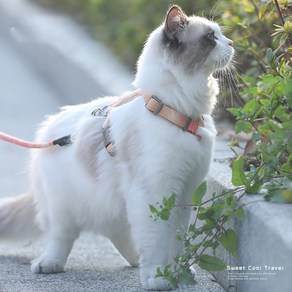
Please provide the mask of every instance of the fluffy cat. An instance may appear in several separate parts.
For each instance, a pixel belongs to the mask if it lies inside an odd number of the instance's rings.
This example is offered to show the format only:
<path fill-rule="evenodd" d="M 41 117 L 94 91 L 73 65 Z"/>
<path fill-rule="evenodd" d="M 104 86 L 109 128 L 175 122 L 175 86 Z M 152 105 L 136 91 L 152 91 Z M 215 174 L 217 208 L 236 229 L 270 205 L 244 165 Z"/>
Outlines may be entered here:
<path fill-rule="evenodd" d="M 33 150 L 30 176 L 31 180 L 30 191 L 19 197 L 0 200 L 0 239 L 10 239 L 24 237 L 40 232 L 47 232 L 47 245 L 43 254 L 32 262 L 31 269 L 33 273 L 54 273 L 63 271 L 68 256 L 75 240 L 83 230 L 90 230 L 108 237 L 124 258 L 133 266 L 139 265 L 142 287 L 148 290 L 163 290 L 171 288 L 166 280 L 155 278 L 157 267 L 167 265 L 182 249 L 181 243 L 175 239 L 176 230 L 188 227 L 191 209 L 175 208 L 168 222 L 156 221 L 150 218 L 149 204 L 161 203 L 162 199 L 176 193 L 176 204 L 190 205 L 192 195 L 197 186 L 205 179 L 212 157 L 213 146 L 216 132 L 211 115 L 219 89 L 217 81 L 212 75 L 215 71 L 226 68 L 230 64 L 234 52 L 231 41 L 222 34 L 217 24 L 204 18 L 195 16 L 187 17 L 179 6 L 174 5 L 168 11 L 164 23 L 151 33 L 138 62 L 137 72 L 134 83 L 138 90 L 123 97 L 127 101 L 111 108 L 107 119 L 110 129 L 109 135 L 114 144 L 115 155 L 111 157 L 104 146 L 103 125 L 106 117 L 91 114 L 94 110 L 108 106 L 117 101 L 117 97 L 101 98 L 86 104 L 66 107 L 57 115 L 49 117 L 42 125 L 35 139 L 39 142 L 44 142 L 72 134 L 72 144 L 61 147 L 56 146 L 48 149 Z M 163 103 L 194 120 L 203 117 L 203 122 L 194 135 L 145 109 L 145 94 L 158 97 Z"/>

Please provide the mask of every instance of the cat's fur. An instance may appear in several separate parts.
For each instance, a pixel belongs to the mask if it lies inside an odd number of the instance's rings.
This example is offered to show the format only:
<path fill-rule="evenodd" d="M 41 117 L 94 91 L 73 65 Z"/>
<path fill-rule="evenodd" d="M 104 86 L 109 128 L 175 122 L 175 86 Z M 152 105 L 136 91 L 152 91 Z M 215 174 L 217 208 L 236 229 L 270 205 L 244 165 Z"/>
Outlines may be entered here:
<path fill-rule="evenodd" d="M 140 265 L 141 285 L 146 289 L 166 289 L 170 286 L 166 281 L 155 277 L 157 267 L 168 264 L 182 249 L 181 243 L 175 239 L 176 230 L 185 228 L 189 223 L 190 208 L 175 208 L 168 222 L 150 219 L 149 204 L 154 204 L 171 195 L 176 193 L 176 205 L 190 205 L 192 195 L 197 186 L 205 179 L 211 161 L 213 145 L 216 132 L 211 115 L 219 89 L 217 82 L 212 76 L 214 72 L 227 66 L 231 61 L 233 54 L 232 41 L 223 36 L 218 25 L 204 18 L 193 16 L 188 18 L 177 5 L 169 10 L 164 24 L 159 27 L 150 35 L 139 61 L 134 85 L 142 91 L 159 97 L 164 103 L 196 120 L 200 115 L 204 115 L 204 126 L 198 129 L 201 140 L 148 111 L 145 106 L 142 96 L 112 110 L 110 116 L 111 137 L 114 142 L 116 155 L 111 157 L 104 148 L 101 128 L 105 118 L 90 115 L 94 109 L 113 103 L 117 98 L 103 98 L 81 105 L 66 107 L 58 114 L 49 118 L 41 127 L 37 135 L 37 141 L 44 142 L 74 133 L 72 145 L 32 151 L 31 178 L 31 189 L 27 194 L 14 199 L 0 200 L 0 238 L 12 238 L 24 236 L 37 231 L 36 222 L 41 230 L 47 232 L 47 246 L 43 254 L 33 261 L 31 268 L 33 273 L 52 273 L 62 271 L 74 241 L 83 230 L 90 230 L 108 237 L 123 256 L 132 265 Z"/>

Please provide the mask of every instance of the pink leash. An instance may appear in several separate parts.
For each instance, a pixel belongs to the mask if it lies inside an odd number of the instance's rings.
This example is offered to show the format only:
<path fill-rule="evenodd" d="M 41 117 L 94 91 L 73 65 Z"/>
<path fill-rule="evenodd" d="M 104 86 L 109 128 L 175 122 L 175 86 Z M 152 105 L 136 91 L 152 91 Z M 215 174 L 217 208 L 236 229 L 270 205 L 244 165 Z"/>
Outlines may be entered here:
<path fill-rule="evenodd" d="M 7 134 L 6 133 L 0 132 L 0 140 L 2 140 L 22 147 L 31 148 L 39 148 L 37 149 L 48 148 L 56 145 L 63 146 L 68 145 L 72 143 L 72 135 L 68 135 L 52 141 L 45 143 L 35 143 L 28 141 L 23 140 Z M 124 104 L 139 96 L 141 91 L 137 90 L 136 90 L 120 98 L 110 106 L 110 108 L 119 106 Z M 95 115 L 94 111 L 92 114 Z"/>
<path fill-rule="evenodd" d="M 28 148 L 40 148 L 38 149 L 44 148 L 48 148 L 56 145 L 63 146 L 67 145 L 72 143 L 71 136 L 72 135 L 65 136 L 59 139 L 45 143 L 35 143 L 23 140 L 9 135 L 2 132 L 0 132 L 0 140 L 1 140 L 20 146 Z"/>

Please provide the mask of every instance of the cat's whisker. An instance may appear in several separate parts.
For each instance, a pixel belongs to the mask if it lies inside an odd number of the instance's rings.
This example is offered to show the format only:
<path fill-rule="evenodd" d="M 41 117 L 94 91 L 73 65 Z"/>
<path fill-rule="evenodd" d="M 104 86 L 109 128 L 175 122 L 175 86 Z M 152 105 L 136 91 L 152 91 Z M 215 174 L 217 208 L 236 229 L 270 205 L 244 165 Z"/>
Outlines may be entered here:
<path fill-rule="evenodd" d="M 214 21 L 217 15 L 218 13 L 219 15 L 219 10 L 218 10 L 221 4 L 222 0 L 218 0 L 214 5 L 211 10 L 210 12 L 210 16 L 209 16 L 212 21 Z M 220 24 L 218 21 L 216 22 Z"/>

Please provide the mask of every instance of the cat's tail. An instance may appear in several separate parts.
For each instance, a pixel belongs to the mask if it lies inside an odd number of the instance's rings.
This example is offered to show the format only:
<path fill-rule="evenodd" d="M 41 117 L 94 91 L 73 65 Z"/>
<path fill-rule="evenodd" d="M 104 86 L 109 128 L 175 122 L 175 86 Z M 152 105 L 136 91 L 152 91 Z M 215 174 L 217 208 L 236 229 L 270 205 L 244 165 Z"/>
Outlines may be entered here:
<path fill-rule="evenodd" d="M 31 239 L 37 237 L 41 235 L 41 231 L 35 222 L 36 212 L 32 194 L 29 192 L 16 197 L 2 198 L 0 200 L 0 240 L 18 240 Z"/>

